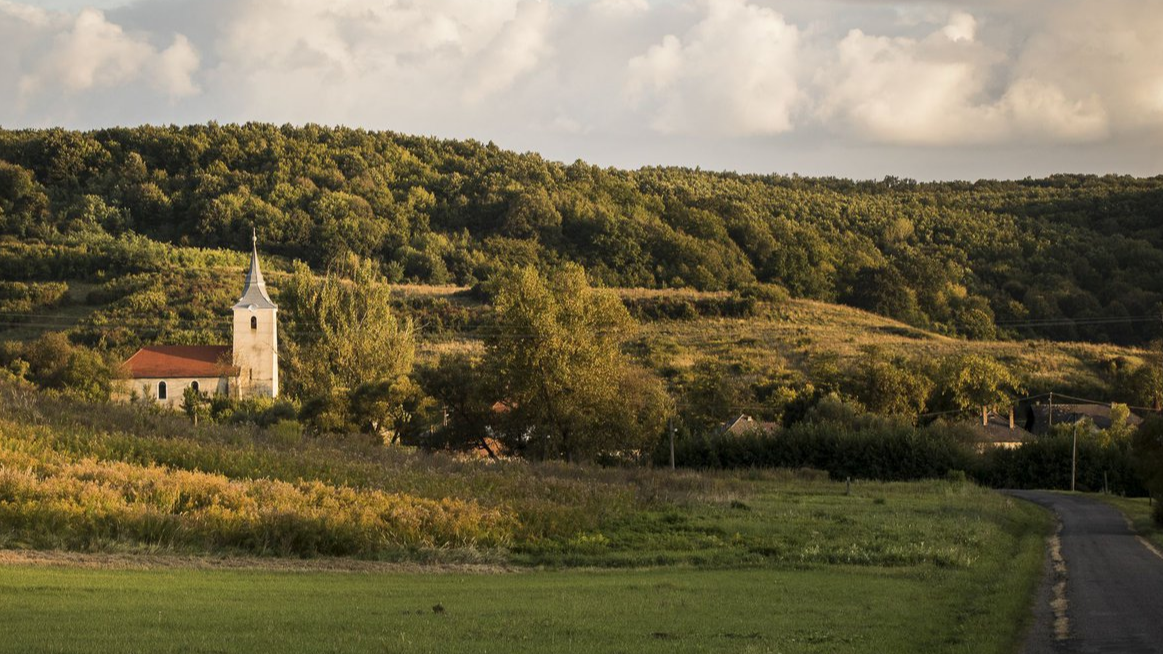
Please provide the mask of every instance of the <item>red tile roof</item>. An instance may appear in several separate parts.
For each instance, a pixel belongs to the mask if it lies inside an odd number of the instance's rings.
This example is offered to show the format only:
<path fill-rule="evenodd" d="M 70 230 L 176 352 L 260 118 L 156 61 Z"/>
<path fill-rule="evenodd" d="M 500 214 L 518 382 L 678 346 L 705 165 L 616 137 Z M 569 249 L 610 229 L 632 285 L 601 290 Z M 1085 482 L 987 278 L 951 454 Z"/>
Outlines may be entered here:
<path fill-rule="evenodd" d="M 151 346 L 142 348 L 123 363 L 123 368 L 130 378 L 203 377 L 217 377 L 234 375 L 238 372 L 232 365 L 232 348 L 228 346 Z"/>

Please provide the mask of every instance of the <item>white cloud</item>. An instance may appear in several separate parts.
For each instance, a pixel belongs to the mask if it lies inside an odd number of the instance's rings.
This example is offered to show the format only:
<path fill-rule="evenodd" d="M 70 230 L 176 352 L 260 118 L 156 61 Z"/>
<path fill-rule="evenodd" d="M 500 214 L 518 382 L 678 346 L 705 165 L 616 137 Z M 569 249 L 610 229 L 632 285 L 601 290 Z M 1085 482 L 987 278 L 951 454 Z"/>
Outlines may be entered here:
<path fill-rule="evenodd" d="M 976 41 L 977 20 L 959 11 L 944 25 L 923 39 L 866 35 L 859 30 L 853 30 L 837 45 L 835 59 L 816 79 L 820 98 L 816 114 L 825 124 L 857 138 L 884 143 L 916 145 L 986 144 L 1019 141 L 1077 142 L 1101 138 L 1106 132 L 1106 114 L 1097 97 L 1070 98 L 1053 82 L 1033 75 L 1009 80 L 1006 54 Z M 1000 84 L 1004 90 L 999 96 L 990 90 Z"/>
<path fill-rule="evenodd" d="M 948 23 L 941 31 L 950 41 L 957 42 L 974 42 L 977 29 L 977 20 L 971 15 L 964 12 L 956 12 L 950 19 Z"/>
<path fill-rule="evenodd" d="M 1159 37 L 1159 26 L 1163 24 L 1163 4 L 1133 0 L 1109 0 L 1101 3 L 1072 2 L 1049 15 L 1044 29 L 1032 35 L 1014 65 L 1015 75 L 1040 78 L 1057 87 L 1066 99 L 1076 102 L 1101 104 L 1109 116 L 1112 131 L 1119 134 L 1149 132 L 1158 136 L 1163 127 L 1163 102 L 1159 92 L 1163 87 L 1163 41 Z"/>
<path fill-rule="evenodd" d="M 172 45 L 158 55 L 153 65 L 155 85 L 173 99 L 195 95 L 201 90 L 192 77 L 199 67 L 201 57 L 184 35 L 175 35 Z"/>
<path fill-rule="evenodd" d="M 12 20 L 19 21 L 28 27 L 44 27 L 51 21 L 52 15 L 49 11 L 33 6 L 11 2 L 7 0 L 0 0 L 0 17 L 7 23 Z"/>
<path fill-rule="evenodd" d="M 199 90 L 193 78 L 198 68 L 199 56 L 188 40 L 181 34 L 174 36 L 172 45 L 160 52 L 151 45 L 146 35 L 131 34 L 107 19 L 103 12 L 87 8 L 74 15 L 36 10 L 10 3 L 0 3 L 0 34 L 5 27 L 20 34 L 9 42 L 9 56 L 21 64 L 11 68 L 0 80 L 18 100 L 17 107 L 26 107 L 45 96 L 81 97 L 88 92 L 121 87 L 145 80 L 173 99 L 194 94 Z"/>
<path fill-rule="evenodd" d="M 1106 136 L 1109 129 L 1108 115 L 1100 98 L 1095 93 L 1078 100 L 1067 97 L 1061 88 L 1051 82 L 1036 78 L 1021 78 L 1012 83 L 996 108 L 1003 118 L 1008 120 L 1008 136 L 1015 139 L 1042 140 L 1049 142 L 1081 142 L 1098 140 Z"/>
<path fill-rule="evenodd" d="M 597 0 L 593 4 L 594 11 L 599 14 L 618 16 L 618 15 L 637 14 L 649 11 L 650 7 L 648 0 Z"/>
<path fill-rule="evenodd" d="M 98 86 L 105 87 L 122 85 L 137 76 L 147 64 L 149 58 L 155 51 L 146 43 L 126 35 L 119 26 L 108 22 L 101 11 L 87 9 L 82 11 L 68 27 L 55 35 L 51 51 L 34 72 L 24 77 L 20 84 L 24 93 L 35 93 L 43 87 L 58 86 L 69 92 L 79 92 Z"/>
<path fill-rule="evenodd" d="M 872 177 L 884 173 L 885 153 L 919 162 L 939 151 L 988 154 L 1016 146 L 1058 167 L 1065 147 L 1083 153 L 1133 152 L 1163 172 L 1163 157 L 1153 153 L 1163 142 L 1163 42 L 1155 32 L 1163 20 L 1163 4 L 1138 0 L 923 0 L 326 0 L 140 0 L 110 11 L 50 11 L 7 0 L 0 2 L 0 124 L 90 127 L 115 124 L 221 121 L 317 122 L 490 140 L 568 160 L 583 157 L 617 164 L 704 163 L 704 157 L 721 156 L 724 166 L 770 171 L 781 156 L 787 171 L 831 148 L 857 149 Z"/>
<path fill-rule="evenodd" d="M 704 0 L 698 4 L 701 19 L 682 37 L 668 35 L 642 55 L 631 60 L 628 65 L 627 97 L 636 105 L 645 106 L 652 127 L 662 133 L 741 135 L 782 133 L 793 129 L 793 113 L 801 98 L 797 77 L 798 67 L 799 30 L 774 11 L 740 0 Z"/>
<path fill-rule="evenodd" d="M 491 95 L 505 90 L 520 76 L 533 70 L 548 51 L 546 40 L 550 14 L 549 5 L 545 3 L 525 1 L 518 6 L 516 15 L 499 32 L 494 39 L 469 69 L 469 83 L 464 96 L 471 103 L 476 103 Z"/>

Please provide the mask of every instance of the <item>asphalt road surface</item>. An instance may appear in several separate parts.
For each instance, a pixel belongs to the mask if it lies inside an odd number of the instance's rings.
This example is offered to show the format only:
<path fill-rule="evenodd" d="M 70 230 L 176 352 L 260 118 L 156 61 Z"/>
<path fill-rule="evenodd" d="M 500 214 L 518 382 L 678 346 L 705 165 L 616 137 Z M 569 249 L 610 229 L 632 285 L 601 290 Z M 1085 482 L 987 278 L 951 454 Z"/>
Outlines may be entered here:
<path fill-rule="evenodd" d="M 1054 511 L 1062 523 L 1059 538 L 1051 543 L 1046 582 L 1043 586 L 1035 612 L 1036 621 L 1025 646 L 1026 654 L 1163 653 L 1163 557 L 1136 537 L 1119 511 L 1097 500 L 1084 497 L 1036 491 L 1011 491 L 1011 495 L 1037 503 Z"/>

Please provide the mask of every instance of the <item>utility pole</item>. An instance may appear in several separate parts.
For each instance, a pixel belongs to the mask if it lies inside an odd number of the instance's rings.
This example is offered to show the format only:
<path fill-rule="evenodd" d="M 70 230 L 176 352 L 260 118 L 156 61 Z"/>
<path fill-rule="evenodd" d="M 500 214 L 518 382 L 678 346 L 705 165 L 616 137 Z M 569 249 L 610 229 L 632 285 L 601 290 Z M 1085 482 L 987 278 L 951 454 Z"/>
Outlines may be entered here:
<path fill-rule="evenodd" d="M 1049 392 L 1049 426 L 1053 428 L 1053 392 Z"/>
<path fill-rule="evenodd" d="M 1076 482 L 1077 460 L 1077 441 L 1078 423 L 1075 423 L 1072 428 L 1073 436 L 1072 459 L 1072 469 L 1071 492 L 1075 491 Z"/>
<path fill-rule="evenodd" d="M 672 420 L 668 426 L 669 438 L 669 443 L 670 465 L 671 470 L 676 470 L 675 449 L 675 428 Z"/>

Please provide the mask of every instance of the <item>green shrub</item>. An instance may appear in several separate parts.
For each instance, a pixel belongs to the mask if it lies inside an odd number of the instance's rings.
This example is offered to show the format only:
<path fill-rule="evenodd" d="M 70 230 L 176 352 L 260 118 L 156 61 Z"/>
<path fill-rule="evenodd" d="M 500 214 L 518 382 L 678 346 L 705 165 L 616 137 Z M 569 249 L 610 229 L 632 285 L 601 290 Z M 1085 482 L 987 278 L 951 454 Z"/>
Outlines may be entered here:
<path fill-rule="evenodd" d="M 273 442 L 285 446 L 291 446 L 301 444 L 303 436 L 303 429 L 301 424 L 297 420 L 281 419 L 267 429 L 267 433 Z"/>
<path fill-rule="evenodd" d="M 801 422 L 792 427 L 769 433 L 755 432 L 739 436 L 727 435 L 719 437 L 685 437 L 676 444 L 676 459 L 680 465 L 701 468 L 812 468 L 826 471 L 834 479 L 852 478 L 891 481 L 946 478 L 953 471 L 961 471 L 973 467 L 973 453 L 968 447 L 946 435 L 887 421 L 856 426 L 833 422 Z"/>
<path fill-rule="evenodd" d="M 976 476 L 981 482 L 994 487 L 1013 488 L 1070 489 L 1074 440 L 1069 428 L 1064 428 L 1043 436 L 1014 449 L 995 449 L 986 453 L 978 467 Z M 1135 469 L 1135 458 L 1130 444 L 1126 442 L 1103 443 L 1095 434 L 1080 434 L 1077 444 L 1077 467 L 1075 487 L 1083 492 L 1098 492 L 1106 488 L 1113 493 L 1134 496 L 1143 496 L 1147 490 L 1144 479 Z"/>

